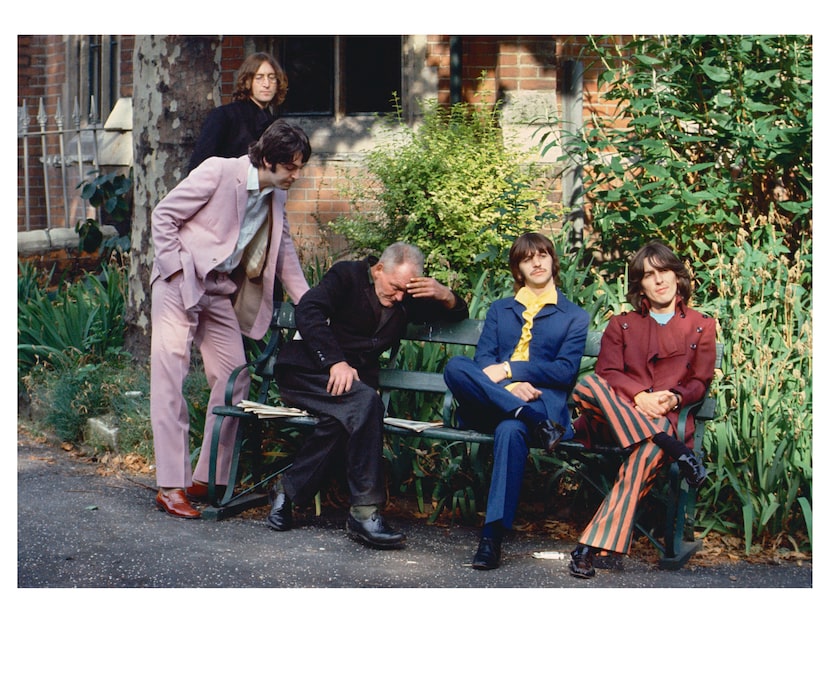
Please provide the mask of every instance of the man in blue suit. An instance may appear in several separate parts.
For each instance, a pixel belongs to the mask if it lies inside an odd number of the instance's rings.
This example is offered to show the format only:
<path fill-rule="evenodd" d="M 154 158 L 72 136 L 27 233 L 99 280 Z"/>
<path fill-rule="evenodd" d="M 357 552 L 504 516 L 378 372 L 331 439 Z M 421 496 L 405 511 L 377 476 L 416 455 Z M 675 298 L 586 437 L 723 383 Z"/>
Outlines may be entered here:
<path fill-rule="evenodd" d="M 503 533 L 512 526 L 518 502 L 526 460 L 531 446 L 537 446 L 551 453 L 559 441 L 573 436 L 567 399 L 577 377 L 588 331 L 589 317 L 585 311 L 567 299 L 556 285 L 559 275 L 559 260 L 551 240 L 540 233 L 528 233 L 515 239 L 509 254 L 509 265 L 514 281 L 515 296 L 495 301 L 488 310 L 474 359 L 458 356 L 451 359 L 445 368 L 444 379 L 459 404 L 457 415 L 460 426 L 494 432 L 494 461 L 484 526 L 472 567 L 486 571 L 499 566 Z"/>

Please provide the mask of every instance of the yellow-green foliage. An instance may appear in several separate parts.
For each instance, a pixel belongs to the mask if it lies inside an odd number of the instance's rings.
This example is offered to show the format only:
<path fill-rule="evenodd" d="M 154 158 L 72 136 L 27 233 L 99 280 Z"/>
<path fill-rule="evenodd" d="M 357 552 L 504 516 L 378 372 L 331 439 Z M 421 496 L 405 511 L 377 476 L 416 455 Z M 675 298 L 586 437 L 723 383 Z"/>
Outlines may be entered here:
<path fill-rule="evenodd" d="M 461 103 L 448 108 L 429 101 L 424 106 L 423 121 L 416 127 L 409 127 L 399 120 L 391 124 L 398 133 L 366 155 L 367 173 L 353 176 L 345 191 L 352 203 L 351 213 L 332 223 L 332 230 L 346 237 L 353 249 L 379 251 L 392 242 L 401 240 L 418 245 L 425 253 L 429 274 L 454 286 L 458 276 L 465 276 L 471 267 L 503 269 L 502 256 L 516 235 L 530 230 L 543 231 L 553 218 L 554 207 L 549 201 L 546 181 L 529 160 L 528 154 L 505 144 L 496 109 Z"/>

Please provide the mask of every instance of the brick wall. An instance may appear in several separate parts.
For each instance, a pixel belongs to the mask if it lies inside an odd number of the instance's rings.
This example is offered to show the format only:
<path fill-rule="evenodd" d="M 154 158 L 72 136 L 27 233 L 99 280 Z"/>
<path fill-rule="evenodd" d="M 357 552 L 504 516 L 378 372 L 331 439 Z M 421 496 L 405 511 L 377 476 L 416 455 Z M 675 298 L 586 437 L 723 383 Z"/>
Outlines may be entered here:
<path fill-rule="evenodd" d="M 462 97 L 466 100 L 492 103 L 507 96 L 532 92 L 556 93 L 560 86 L 562 65 L 565 60 L 581 58 L 585 66 L 583 103 L 586 114 L 600 107 L 597 86 L 598 68 L 589 65 L 580 53 L 589 45 L 585 36 L 462 36 Z M 303 258 L 308 261 L 316 254 L 331 255 L 342 249 L 342 244 L 325 233 L 326 223 L 349 211 L 347 202 L 339 192 L 345 170 L 360 165 L 360 155 L 332 156 L 330 152 L 316 151 L 303 177 L 291 190 L 289 205 L 289 222 Z M 32 105 L 42 93 L 54 103 L 64 84 L 65 36 L 18 36 L 19 57 L 18 90 L 21 98 L 32 98 Z M 435 73 L 438 102 L 450 103 L 450 36 L 430 34 L 427 38 L 426 67 Z M 245 36 L 225 36 L 222 40 L 221 103 L 230 102 L 236 72 L 248 51 Z M 120 36 L 120 96 L 132 96 L 132 56 L 134 36 Z M 22 203 L 19 199 L 18 216 L 20 226 Z"/>
<path fill-rule="evenodd" d="M 38 114 L 41 97 L 49 118 L 45 127 L 48 131 L 56 126 L 53 119 L 58 99 L 62 97 L 65 80 L 66 49 L 64 39 L 59 36 L 18 36 L 18 99 L 21 103 L 25 100 L 30 132 L 40 132 Z M 40 158 L 59 156 L 60 148 L 56 137 L 48 135 L 44 138 L 38 137 L 28 138 L 28 159 L 35 163 L 29 174 L 29 209 L 32 228 L 45 228 L 47 219 L 46 190 L 43 178 L 43 167 L 39 165 Z M 58 169 L 47 165 L 46 170 L 50 178 L 51 210 L 53 219 L 63 219 L 62 191 Z M 18 203 L 18 228 L 25 228 L 25 190 L 26 178 L 23 166 L 23 141 L 18 139 Z M 65 122 L 69 122 L 71 114 L 64 111 Z"/>
<path fill-rule="evenodd" d="M 75 56 L 69 54 L 72 49 L 64 35 L 44 35 L 24 36 L 18 35 L 18 106 L 25 101 L 28 115 L 28 132 L 37 134 L 42 130 L 38 118 L 39 107 L 42 99 L 47 120 L 45 126 L 46 136 L 28 137 L 29 183 L 29 224 L 32 229 L 48 228 L 47 220 L 51 215 L 52 227 L 65 226 L 62 174 L 66 174 L 69 212 L 69 227 L 74 227 L 75 222 L 86 217 L 88 212 L 81 204 L 76 191 L 81 175 L 76 165 L 69 166 L 63 171 L 52 163 L 61 157 L 60 139 L 54 132 L 57 128 L 57 107 L 60 100 L 64 128 L 73 127 L 74 103 L 69 101 L 67 86 L 67 65 Z M 119 41 L 119 62 L 118 97 L 128 97 L 132 95 L 133 56 L 134 36 L 120 36 Z M 23 140 L 18 139 L 18 229 L 26 229 L 25 173 L 23 168 L 24 148 Z M 40 161 L 44 156 L 48 162 L 45 168 L 49 193 L 49 210 L 44 182 L 44 168 Z M 88 102 L 80 105 L 83 126 L 89 107 Z M 75 156 L 77 151 L 64 149 L 63 156 Z M 98 115 L 102 122 L 109 114 L 105 112 Z"/>
<path fill-rule="evenodd" d="M 135 37 L 131 35 L 123 35 L 119 37 L 120 39 L 120 50 L 119 59 L 120 63 L 119 94 L 120 97 L 132 97 L 133 93 L 133 54 L 135 41 Z"/>

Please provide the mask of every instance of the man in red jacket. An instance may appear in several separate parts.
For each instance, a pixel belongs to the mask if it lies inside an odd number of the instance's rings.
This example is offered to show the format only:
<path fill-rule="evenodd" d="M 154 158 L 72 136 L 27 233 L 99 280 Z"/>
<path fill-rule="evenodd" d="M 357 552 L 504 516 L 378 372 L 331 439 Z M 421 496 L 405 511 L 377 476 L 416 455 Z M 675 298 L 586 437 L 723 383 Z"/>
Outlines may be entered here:
<path fill-rule="evenodd" d="M 676 255 L 664 244 L 653 240 L 640 249 L 629 262 L 629 290 L 626 298 L 636 310 L 612 317 L 604 332 L 594 374 L 584 379 L 574 388 L 573 396 L 582 415 L 575 422 L 576 438 L 590 448 L 592 443 L 610 440 L 621 447 L 633 449 L 620 467 L 614 485 L 580 537 L 569 567 L 572 576 L 583 578 L 594 577 L 593 557 L 597 551 L 624 554 L 629 551 L 637 505 L 648 493 L 665 458 L 677 459 L 684 477 L 695 488 L 706 479 L 706 468 L 689 447 L 693 434 L 693 421 L 689 420 L 684 441 L 675 437 L 680 406 L 702 400 L 713 377 L 715 358 L 715 321 L 687 306 L 692 289 L 689 272 Z"/>

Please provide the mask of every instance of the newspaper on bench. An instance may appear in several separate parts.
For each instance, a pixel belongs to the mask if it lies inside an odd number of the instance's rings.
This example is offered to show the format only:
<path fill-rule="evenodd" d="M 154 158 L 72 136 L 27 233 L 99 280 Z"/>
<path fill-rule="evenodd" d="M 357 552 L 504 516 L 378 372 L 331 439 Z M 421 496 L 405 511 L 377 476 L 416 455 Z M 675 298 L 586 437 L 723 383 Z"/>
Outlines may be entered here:
<path fill-rule="evenodd" d="M 297 408 L 282 406 L 274 406 L 247 400 L 242 400 L 236 405 L 245 411 L 256 415 L 261 418 L 293 417 L 310 415 L 307 411 Z M 418 421 L 389 417 L 385 417 L 383 423 L 417 432 L 422 432 L 429 428 L 442 426 L 442 422 L 432 422 Z"/>
<path fill-rule="evenodd" d="M 443 426 L 441 422 L 429 422 L 404 419 L 391 417 L 384 418 L 384 423 L 389 425 L 414 431 L 419 433 L 430 428 Z"/>
<path fill-rule="evenodd" d="M 293 417 L 300 416 L 309 416 L 308 412 L 304 410 L 296 408 L 281 406 L 273 406 L 252 401 L 246 400 L 242 400 L 236 405 L 249 413 L 253 413 L 260 418 Z"/>

